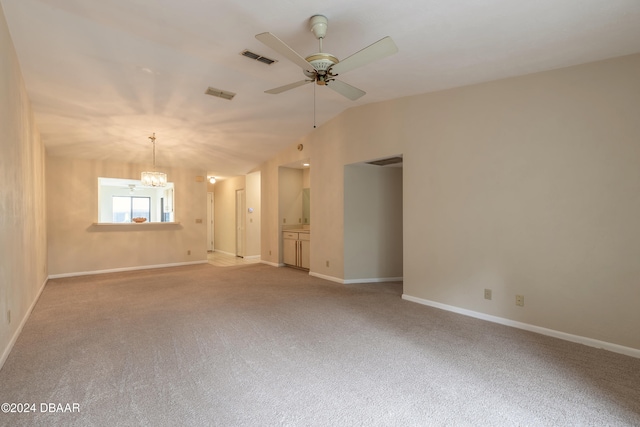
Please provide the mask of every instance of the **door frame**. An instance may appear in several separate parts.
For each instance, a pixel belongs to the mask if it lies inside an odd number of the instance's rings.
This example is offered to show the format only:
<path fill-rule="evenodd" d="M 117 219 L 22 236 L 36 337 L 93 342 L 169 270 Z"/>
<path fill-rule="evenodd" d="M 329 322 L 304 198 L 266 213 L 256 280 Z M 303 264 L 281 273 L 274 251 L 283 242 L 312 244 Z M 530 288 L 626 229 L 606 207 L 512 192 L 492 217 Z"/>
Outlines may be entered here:
<path fill-rule="evenodd" d="M 207 192 L 207 249 L 209 252 L 213 252 L 215 248 L 214 247 L 214 192 Z"/>
<path fill-rule="evenodd" d="M 245 257 L 245 230 L 246 226 L 245 221 L 245 206 L 246 202 L 245 189 L 236 189 L 236 257 Z"/>

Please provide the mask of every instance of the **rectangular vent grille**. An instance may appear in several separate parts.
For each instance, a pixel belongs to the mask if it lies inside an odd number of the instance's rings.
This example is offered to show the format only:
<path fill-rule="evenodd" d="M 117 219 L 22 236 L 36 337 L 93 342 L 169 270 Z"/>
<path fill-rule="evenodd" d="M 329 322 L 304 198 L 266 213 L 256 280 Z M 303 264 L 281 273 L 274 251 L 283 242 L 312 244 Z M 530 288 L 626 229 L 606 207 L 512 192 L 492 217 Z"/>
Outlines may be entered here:
<path fill-rule="evenodd" d="M 404 162 L 402 157 L 392 157 L 390 158 L 378 160 L 377 161 L 367 162 L 369 164 L 381 166 L 385 166 Z"/>
<path fill-rule="evenodd" d="M 232 100 L 236 94 L 231 92 L 225 91 L 218 89 L 210 87 L 209 86 L 205 92 L 205 94 L 218 97 L 229 100 Z"/>
<path fill-rule="evenodd" d="M 272 63 L 278 62 L 277 61 L 260 55 L 255 53 L 248 50 L 245 50 L 240 54 L 244 56 L 269 65 L 274 64 Z"/>

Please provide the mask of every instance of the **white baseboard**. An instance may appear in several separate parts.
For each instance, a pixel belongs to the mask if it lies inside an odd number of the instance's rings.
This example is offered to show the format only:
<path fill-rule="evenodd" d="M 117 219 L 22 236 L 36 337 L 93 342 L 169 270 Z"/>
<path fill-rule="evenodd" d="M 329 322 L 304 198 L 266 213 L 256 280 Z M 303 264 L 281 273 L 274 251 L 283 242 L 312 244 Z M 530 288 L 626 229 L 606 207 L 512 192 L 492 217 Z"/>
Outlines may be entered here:
<path fill-rule="evenodd" d="M 39 299 L 42 292 L 47 284 L 48 278 L 45 278 L 44 282 L 38 291 L 36 296 L 22 319 L 21 320 L 20 324 L 13 335 L 7 346 L 4 350 L 0 359 L 0 368 L 1 370 L 4 364 L 15 344 L 21 332 L 37 302 Z"/>
<path fill-rule="evenodd" d="M 111 269 L 79 272 L 78 272 L 49 275 L 49 279 L 53 279 L 60 278 L 81 276 L 112 273 L 119 272 L 142 270 L 161 268 L 173 267 L 191 265 L 200 264 L 204 264 L 208 262 L 207 260 L 198 261 L 155 265 L 137 266 Z"/>
<path fill-rule="evenodd" d="M 371 283 L 375 283 L 394 282 L 403 281 L 403 277 L 392 277 L 388 278 L 378 278 L 356 279 L 349 279 L 343 280 L 344 285 L 345 284 L 350 284 Z"/>
<path fill-rule="evenodd" d="M 309 275 L 326 280 L 342 284 L 344 284 L 344 280 L 340 278 L 335 277 L 313 272 L 309 272 Z"/>
<path fill-rule="evenodd" d="M 261 263 L 275 267 L 282 267 L 285 265 L 282 263 L 274 263 L 269 261 L 263 260 L 261 260 L 260 263 Z"/>
<path fill-rule="evenodd" d="M 390 282 L 403 281 L 403 277 L 383 278 L 377 278 L 355 279 L 344 279 L 326 275 L 314 272 L 309 272 L 309 275 L 334 282 L 342 284 L 350 284 L 373 283 L 377 283 Z"/>
<path fill-rule="evenodd" d="M 246 256 L 242 257 L 246 260 L 259 259 L 260 259 L 261 255 L 254 255 L 250 256 Z"/>
<path fill-rule="evenodd" d="M 440 303 L 403 294 L 402 299 L 424 305 L 429 306 L 483 320 L 537 333 L 592 347 L 599 348 L 637 358 L 640 358 L 640 349 L 637 349 L 616 344 L 554 330 L 487 314 L 461 308 Z"/>

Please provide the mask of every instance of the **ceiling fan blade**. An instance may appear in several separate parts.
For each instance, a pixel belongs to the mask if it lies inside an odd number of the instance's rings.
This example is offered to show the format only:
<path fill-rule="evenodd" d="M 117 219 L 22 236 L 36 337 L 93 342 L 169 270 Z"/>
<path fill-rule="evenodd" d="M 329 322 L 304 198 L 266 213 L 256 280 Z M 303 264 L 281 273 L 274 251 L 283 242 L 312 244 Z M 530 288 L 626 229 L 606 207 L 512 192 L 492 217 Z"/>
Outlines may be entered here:
<path fill-rule="evenodd" d="M 330 81 L 326 84 L 329 88 L 346 97 L 349 99 L 354 101 L 366 94 L 367 93 L 363 91 L 348 84 L 341 81 L 335 80 Z"/>
<path fill-rule="evenodd" d="M 304 80 L 300 81 L 282 86 L 265 91 L 265 93 L 274 94 L 278 94 L 285 91 L 301 86 L 305 84 L 313 82 L 313 80 Z"/>
<path fill-rule="evenodd" d="M 315 71 L 312 65 L 280 39 L 271 33 L 265 32 L 266 33 L 257 34 L 255 37 L 264 44 L 285 57 L 306 71 Z"/>
<path fill-rule="evenodd" d="M 372 62 L 394 54 L 398 52 L 398 48 L 390 37 L 387 36 L 380 40 L 348 57 L 338 63 L 331 68 L 331 72 L 337 75 L 368 64 Z"/>

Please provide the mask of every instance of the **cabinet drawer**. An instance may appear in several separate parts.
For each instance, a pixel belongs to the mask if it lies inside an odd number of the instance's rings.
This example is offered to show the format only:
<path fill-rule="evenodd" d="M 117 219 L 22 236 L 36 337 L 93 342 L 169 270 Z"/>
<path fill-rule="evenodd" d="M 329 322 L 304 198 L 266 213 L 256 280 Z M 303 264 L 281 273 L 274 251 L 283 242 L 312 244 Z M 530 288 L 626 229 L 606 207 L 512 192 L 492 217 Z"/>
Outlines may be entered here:
<path fill-rule="evenodd" d="M 283 232 L 283 238 L 286 239 L 293 239 L 297 240 L 298 238 L 298 233 L 290 232 Z"/>
<path fill-rule="evenodd" d="M 298 240 L 310 241 L 310 233 L 298 233 Z"/>

